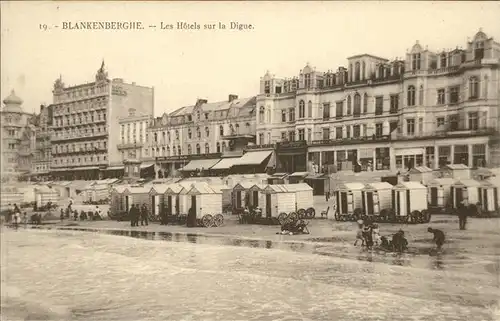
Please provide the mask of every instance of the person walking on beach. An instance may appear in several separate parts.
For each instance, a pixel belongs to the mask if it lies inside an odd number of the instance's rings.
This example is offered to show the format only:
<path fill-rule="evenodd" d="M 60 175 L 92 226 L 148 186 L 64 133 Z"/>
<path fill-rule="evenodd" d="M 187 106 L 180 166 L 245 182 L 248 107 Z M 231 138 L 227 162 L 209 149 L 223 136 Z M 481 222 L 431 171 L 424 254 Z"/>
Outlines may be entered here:
<path fill-rule="evenodd" d="M 61 207 L 60 212 L 60 218 L 61 224 L 63 222 L 64 218 L 64 211 Z"/>
<path fill-rule="evenodd" d="M 129 214 L 131 225 L 131 227 L 135 227 L 136 217 L 136 213 L 135 204 L 132 204 L 131 208 L 129 210 Z"/>
<path fill-rule="evenodd" d="M 430 227 L 428 228 L 428 232 L 429 232 L 434 234 L 433 241 L 434 242 L 436 243 L 437 249 L 438 251 L 441 250 L 442 246 L 443 245 L 445 240 L 445 236 L 444 232 L 438 229 L 434 229 Z"/>
<path fill-rule="evenodd" d="M 24 212 L 23 215 L 23 221 L 25 229 L 27 228 L 28 221 L 27 212 Z"/>
<path fill-rule="evenodd" d="M 468 212 L 467 201 L 465 200 L 459 204 L 458 208 L 459 226 L 460 230 L 465 230 L 466 228 L 467 218 Z"/>
<path fill-rule="evenodd" d="M 146 205 L 146 204 L 143 203 L 141 210 L 141 226 L 145 226 L 144 225 L 148 226 L 148 209 Z"/>
<path fill-rule="evenodd" d="M 20 220 L 20 214 L 17 212 L 15 212 L 13 218 L 14 228 L 17 230 L 19 226 Z"/>

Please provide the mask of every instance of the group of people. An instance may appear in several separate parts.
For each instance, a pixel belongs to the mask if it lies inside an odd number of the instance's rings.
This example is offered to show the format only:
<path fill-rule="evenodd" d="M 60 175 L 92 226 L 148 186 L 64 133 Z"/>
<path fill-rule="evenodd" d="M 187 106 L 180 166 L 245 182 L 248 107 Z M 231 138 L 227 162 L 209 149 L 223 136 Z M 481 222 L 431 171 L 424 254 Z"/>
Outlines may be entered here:
<path fill-rule="evenodd" d="M 93 221 L 98 220 L 102 220 L 102 211 L 97 205 L 94 211 L 88 211 L 88 213 L 83 210 L 81 210 L 79 214 L 77 210 L 72 210 L 71 205 L 71 203 L 65 210 L 61 208 L 60 211 L 60 219 L 63 223 L 64 219 L 68 219 L 72 216 L 75 221 L 79 221 L 78 220 L 82 221 L 89 220 Z"/>
<path fill-rule="evenodd" d="M 381 236 L 379 229 L 378 224 L 360 220 L 358 222 L 358 229 L 356 235 L 356 239 L 353 246 L 357 246 L 358 242 L 361 241 L 361 246 L 365 246 L 367 249 L 371 249 L 375 246 L 377 246 L 384 250 L 398 252 L 400 253 L 408 250 L 408 241 L 403 230 L 400 230 L 391 236 Z M 442 247 L 445 241 L 445 235 L 443 231 L 429 227 L 428 232 L 434 235 L 432 241 L 436 244 L 437 250 L 441 250 Z"/>
<path fill-rule="evenodd" d="M 130 209 L 129 212 L 130 220 L 132 228 L 133 227 L 139 226 L 139 220 L 141 224 L 141 226 L 148 225 L 148 216 L 149 212 L 147 207 L 146 204 L 142 204 L 142 206 L 139 206 L 139 204 L 133 204 Z"/>

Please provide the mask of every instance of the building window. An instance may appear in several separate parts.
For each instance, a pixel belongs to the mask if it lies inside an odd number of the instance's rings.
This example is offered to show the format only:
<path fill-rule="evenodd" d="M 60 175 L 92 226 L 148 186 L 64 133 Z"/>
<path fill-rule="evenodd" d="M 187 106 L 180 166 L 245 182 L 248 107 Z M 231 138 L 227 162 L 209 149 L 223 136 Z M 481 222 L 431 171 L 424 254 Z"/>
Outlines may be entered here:
<path fill-rule="evenodd" d="M 479 97 L 479 82 L 477 77 L 471 77 L 469 80 L 469 98 L 471 99 L 475 99 Z"/>
<path fill-rule="evenodd" d="M 306 89 L 309 89 L 311 86 L 311 74 L 305 74 L 304 77 L 304 85 Z"/>
<path fill-rule="evenodd" d="M 226 142 L 224 142 L 223 141 L 222 146 L 221 152 L 224 153 L 226 149 Z"/>
<path fill-rule="evenodd" d="M 310 129 L 308 129 L 307 136 L 307 141 L 310 142 L 312 141 L 312 130 Z"/>
<path fill-rule="evenodd" d="M 330 138 L 330 129 L 327 127 L 326 127 L 322 129 L 322 134 L 323 140 L 329 140 Z"/>
<path fill-rule="evenodd" d="M 312 102 L 310 101 L 308 101 L 308 117 L 311 118 L 313 117 Z"/>
<path fill-rule="evenodd" d="M 188 152 L 188 155 L 191 155 L 192 153 L 192 148 L 190 144 L 188 144 L 188 150 L 187 148 Z"/>
<path fill-rule="evenodd" d="M 399 95 L 391 95 L 390 98 L 390 112 L 391 114 L 398 113 L 399 105 Z"/>
<path fill-rule="evenodd" d="M 352 103 L 351 96 L 348 96 L 347 101 L 347 108 L 346 115 L 348 115 L 348 116 L 352 114 Z"/>
<path fill-rule="evenodd" d="M 472 157 L 473 167 L 486 167 L 486 145 L 484 144 L 476 144 L 472 146 Z"/>
<path fill-rule="evenodd" d="M 368 111 L 367 112 L 368 106 L 368 96 L 365 92 L 363 100 L 363 112 L 365 115 Z"/>
<path fill-rule="evenodd" d="M 460 88 L 459 86 L 455 86 L 450 88 L 450 95 L 449 99 L 450 103 L 458 103 L 459 101 L 459 94 Z"/>
<path fill-rule="evenodd" d="M 224 136 L 224 129 L 223 125 L 220 125 L 219 128 L 219 134 L 220 136 Z"/>
<path fill-rule="evenodd" d="M 361 97 L 357 92 L 354 97 L 354 104 L 353 113 L 353 117 L 360 117 L 361 111 Z"/>
<path fill-rule="evenodd" d="M 354 125 L 353 128 L 353 138 L 359 138 L 361 135 L 360 129 L 360 125 Z"/>
<path fill-rule="evenodd" d="M 421 54 L 419 53 L 417 53 L 412 55 L 412 70 L 420 70 L 421 66 Z"/>
<path fill-rule="evenodd" d="M 354 77 L 354 81 L 359 81 L 360 79 L 360 63 L 358 62 L 355 63 Z"/>
<path fill-rule="evenodd" d="M 178 155 L 182 155 L 182 151 L 181 146 L 178 146 L 177 149 Z"/>
<path fill-rule="evenodd" d="M 380 96 L 375 98 L 375 115 L 382 115 L 383 113 L 383 96 Z"/>
<path fill-rule="evenodd" d="M 382 137 L 383 135 L 383 123 L 378 123 L 376 124 L 375 125 L 375 133 L 376 137 Z"/>
<path fill-rule="evenodd" d="M 260 107 L 259 114 L 259 119 L 260 123 L 264 123 L 265 119 L 264 116 L 265 118 L 265 111 L 264 107 Z"/>
<path fill-rule="evenodd" d="M 474 59 L 483 59 L 484 57 L 484 42 L 478 42 L 475 44 L 474 55 Z"/>
<path fill-rule="evenodd" d="M 205 127 L 205 131 L 206 137 L 209 137 L 210 132 L 208 127 Z"/>
<path fill-rule="evenodd" d="M 423 134 L 424 132 L 424 127 L 423 118 L 419 118 L 418 121 L 418 132 L 419 134 Z"/>
<path fill-rule="evenodd" d="M 305 102 L 302 100 L 300 100 L 299 105 L 299 119 L 305 118 Z"/>
<path fill-rule="evenodd" d="M 191 129 L 188 129 L 188 139 L 191 139 L 192 137 L 192 133 Z"/>
<path fill-rule="evenodd" d="M 425 166 L 426 166 L 432 169 L 433 168 L 434 168 L 435 149 L 433 146 L 432 146 L 430 147 L 426 147 L 425 162 Z"/>
<path fill-rule="evenodd" d="M 286 132 L 281 132 L 281 139 L 282 141 L 286 141 L 287 140 L 287 136 Z"/>
<path fill-rule="evenodd" d="M 295 131 L 293 130 L 291 131 L 289 131 L 289 141 L 293 142 L 294 140 L 295 142 Z"/>
<path fill-rule="evenodd" d="M 175 130 L 175 135 L 177 140 L 179 140 L 179 131 L 177 130 Z M 147 139 L 147 133 L 146 135 L 146 141 Z"/>
<path fill-rule="evenodd" d="M 290 122 L 294 122 L 295 120 L 295 108 L 289 108 L 289 120 Z"/>
<path fill-rule="evenodd" d="M 216 145 L 217 153 L 220 153 L 221 151 L 221 146 L 219 142 L 218 141 Z"/>
<path fill-rule="evenodd" d="M 201 132 L 199 127 L 198 126 L 196 130 L 197 134 L 197 138 L 201 138 Z"/>
<path fill-rule="evenodd" d="M 205 115 L 205 119 L 208 120 L 209 118 L 209 114 L 207 113 L 203 114 Z"/>
<path fill-rule="evenodd" d="M 455 145 L 454 148 L 454 164 L 463 164 L 467 166 L 468 166 L 468 159 L 469 155 L 468 150 L 468 145 Z"/>
<path fill-rule="evenodd" d="M 447 65 L 447 58 L 445 53 L 442 53 L 440 57 L 440 66 L 441 68 L 445 68 Z"/>
<path fill-rule="evenodd" d="M 347 139 L 351 138 L 351 128 L 350 126 L 346 126 L 346 137 Z"/>
<path fill-rule="evenodd" d="M 421 106 L 423 105 L 424 97 L 424 89 L 422 85 L 419 88 L 419 105 Z"/>
<path fill-rule="evenodd" d="M 445 118 L 443 117 L 438 117 L 436 121 L 437 124 L 437 128 L 438 127 L 444 126 L 445 122 Z"/>
<path fill-rule="evenodd" d="M 323 106 L 323 120 L 329 120 L 330 118 L 330 103 L 324 103 Z"/>
<path fill-rule="evenodd" d="M 298 140 L 300 141 L 304 141 L 305 139 L 305 130 L 303 129 L 299 129 L 298 132 Z"/>
<path fill-rule="evenodd" d="M 259 139 L 258 138 L 258 143 L 259 145 L 263 145 L 264 143 L 264 133 L 259 133 L 258 137 Z"/>
<path fill-rule="evenodd" d="M 477 130 L 479 127 L 479 121 L 478 112 L 469 112 L 468 115 L 468 129 L 471 130 Z"/>
<path fill-rule="evenodd" d="M 336 119 L 342 119 L 343 117 L 343 102 L 337 102 L 336 105 Z"/>
<path fill-rule="evenodd" d="M 406 134 L 409 135 L 414 135 L 415 133 L 415 120 L 413 119 L 406 119 Z"/>
<path fill-rule="evenodd" d="M 264 89 L 264 93 L 266 94 L 270 94 L 270 81 L 265 81 L 264 86 L 265 84 Z"/>
<path fill-rule="evenodd" d="M 205 143 L 205 154 L 209 154 L 210 152 L 209 144 L 207 143 Z"/>
<path fill-rule="evenodd" d="M 281 112 L 281 120 L 283 123 L 287 121 L 286 118 L 286 110 L 283 109 Z"/>
<path fill-rule="evenodd" d="M 437 104 L 440 105 L 445 104 L 445 89 L 438 89 L 437 92 Z"/>
<path fill-rule="evenodd" d="M 407 105 L 410 106 L 414 106 L 415 104 L 415 87 L 413 86 L 409 86 L 407 92 Z"/>

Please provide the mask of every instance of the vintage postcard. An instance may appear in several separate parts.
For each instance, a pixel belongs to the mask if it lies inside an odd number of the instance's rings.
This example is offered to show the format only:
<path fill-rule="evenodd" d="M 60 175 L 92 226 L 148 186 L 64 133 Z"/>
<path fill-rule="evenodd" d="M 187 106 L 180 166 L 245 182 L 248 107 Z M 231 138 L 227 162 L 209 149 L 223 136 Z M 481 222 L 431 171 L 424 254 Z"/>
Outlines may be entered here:
<path fill-rule="evenodd" d="M 0 202 L 1 320 L 128 321 L 358 320 L 500 321 L 500 6 L 499 2 L 297 1 L 290 2 L 238 1 L 1 1 L 1 181 Z"/>

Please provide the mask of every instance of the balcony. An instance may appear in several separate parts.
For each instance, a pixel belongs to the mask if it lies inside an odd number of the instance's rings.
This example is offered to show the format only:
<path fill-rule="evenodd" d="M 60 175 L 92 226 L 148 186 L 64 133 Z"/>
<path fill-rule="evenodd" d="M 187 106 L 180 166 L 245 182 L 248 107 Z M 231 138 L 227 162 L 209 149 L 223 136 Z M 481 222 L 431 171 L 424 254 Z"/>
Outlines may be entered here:
<path fill-rule="evenodd" d="M 402 80 L 402 74 L 397 74 L 393 75 L 384 77 L 374 78 L 371 80 L 373 84 L 383 83 L 385 82 L 398 81 Z"/>
<path fill-rule="evenodd" d="M 453 138 L 464 138 L 476 136 L 489 136 L 495 134 L 495 129 L 493 128 L 486 127 L 473 130 L 458 127 L 453 129 L 447 129 L 434 131 L 424 132 L 414 135 L 409 135 L 401 133 L 395 133 L 393 140 L 399 140 L 397 141 L 406 140 L 422 140 L 426 139 Z"/>
<path fill-rule="evenodd" d="M 378 136 L 373 135 L 371 136 L 355 137 L 351 138 L 331 139 L 315 140 L 309 143 L 310 146 L 321 146 L 342 145 L 348 145 L 368 143 L 387 142 L 391 140 L 390 135 L 386 135 Z"/>
<path fill-rule="evenodd" d="M 125 149 L 137 148 L 141 148 L 145 145 L 144 144 L 143 142 L 137 142 L 135 143 L 128 143 L 118 144 L 117 147 L 118 150 Z M 158 146 L 160 145 L 155 145 Z"/>
<path fill-rule="evenodd" d="M 82 139 L 85 140 L 89 138 L 99 138 L 103 137 L 108 136 L 108 132 L 106 131 L 103 131 L 92 134 L 81 134 L 65 135 L 57 137 L 56 136 L 52 137 L 52 141 L 61 141 L 74 140 L 78 140 Z"/>
<path fill-rule="evenodd" d="M 64 155 L 68 155 L 83 154 L 92 154 L 102 152 L 107 152 L 107 148 L 100 147 L 96 147 L 92 148 L 88 147 L 90 148 L 76 150 L 68 151 L 62 151 L 53 153 L 51 154 L 60 156 Z"/>

